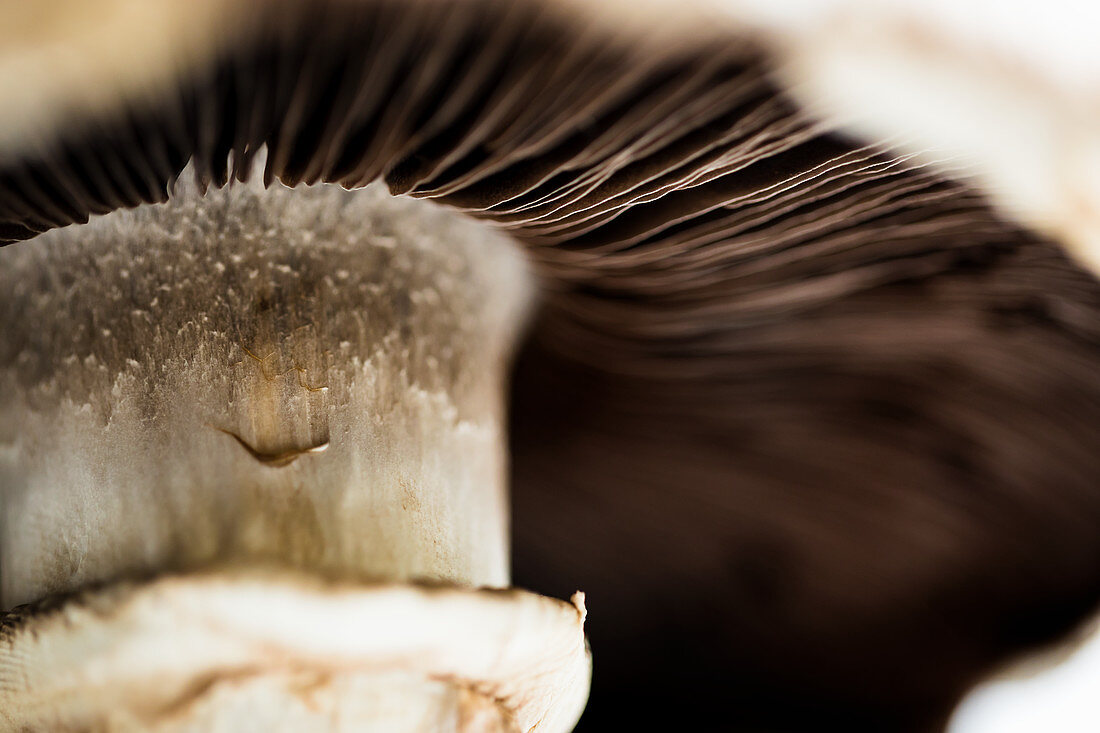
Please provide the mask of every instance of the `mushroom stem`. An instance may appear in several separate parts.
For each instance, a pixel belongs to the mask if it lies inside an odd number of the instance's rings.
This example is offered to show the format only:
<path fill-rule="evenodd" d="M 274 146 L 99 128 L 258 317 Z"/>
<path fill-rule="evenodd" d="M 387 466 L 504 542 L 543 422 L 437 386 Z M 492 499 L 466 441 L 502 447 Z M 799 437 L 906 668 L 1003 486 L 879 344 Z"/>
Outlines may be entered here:
<path fill-rule="evenodd" d="M 3 364 L 5 425 L 14 426 L 4 462 L 3 601 L 8 606 L 122 577 L 229 564 L 269 565 L 370 580 L 428 580 L 497 588 L 509 585 L 501 393 L 506 366 L 532 290 L 521 254 L 505 239 L 424 202 L 395 201 L 376 188 L 351 193 L 333 186 L 292 190 L 240 184 L 202 196 L 188 184 L 168 204 L 115 213 L 41 237 L 36 247 L 5 249 L 2 288 L 14 295 Z"/>
<path fill-rule="evenodd" d="M 18 725 L 94 727 L 116 714 L 162 730 L 231 728 L 256 710 L 276 711 L 309 728 L 311 711 L 381 730 L 509 730 L 536 714 L 545 682 L 517 683 L 517 670 L 492 670 L 469 645 L 502 659 L 494 646 L 528 639 L 531 665 L 569 658 L 554 674 L 572 690 L 562 726 L 574 721 L 586 682 L 580 615 L 573 606 L 524 594 L 506 597 L 475 589 L 510 585 L 502 385 L 534 289 L 523 258 L 511 242 L 428 202 L 392 199 L 378 186 L 351 192 L 332 185 L 292 190 L 246 183 L 204 193 L 183 183 L 169 202 L 110 214 L 0 252 L 8 333 L 0 354 L 3 516 L 0 531 L 4 607 L 106 584 L 114 586 L 70 602 L 61 622 L 47 614 L 6 639 L 0 676 L 25 682 L 0 703 Z M 224 632 L 254 618 L 255 632 L 235 653 L 240 636 Z M 347 653 L 325 652 L 333 634 L 347 641 Z M 477 625 L 495 613 L 510 620 L 493 627 Z M 416 586 L 450 586 L 449 597 Z M 315 702 L 303 708 L 303 684 Z"/>

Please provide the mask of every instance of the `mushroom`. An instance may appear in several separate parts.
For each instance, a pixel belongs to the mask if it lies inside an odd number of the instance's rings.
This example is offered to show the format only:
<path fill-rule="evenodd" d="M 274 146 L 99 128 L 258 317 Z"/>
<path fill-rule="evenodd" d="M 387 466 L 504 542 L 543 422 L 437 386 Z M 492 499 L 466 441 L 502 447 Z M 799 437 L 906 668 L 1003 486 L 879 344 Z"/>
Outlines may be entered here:
<path fill-rule="evenodd" d="M 967 687 L 1011 655 L 1065 635 L 1100 599 L 1100 379 L 1100 284 L 1061 248 L 1062 231 L 995 204 L 982 184 L 865 129 L 853 134 L 811 111 L 783 71 L 783 50 L 763 32 L 689 4 L 402 0 L 138 2 L 57 0 L 2 12 L 11 43 L 0 54 L 0 224 L 2 293 L 0 589 L 8 613 L 0 656 L 0 714 L 9 728 L 139 726 L 168 730 L 366 726 L 379 730 L 570 730 L 589 692 L 584 597 L 555 601 L 585 587 L 596 609 L 587 627 L 599 660 L 586 724 L 681 728 L 686 717 L 752 729 L 935 729 Z M 507 489 L 510 483 L 517 580 L 549 596 L 510 589 Z"/>

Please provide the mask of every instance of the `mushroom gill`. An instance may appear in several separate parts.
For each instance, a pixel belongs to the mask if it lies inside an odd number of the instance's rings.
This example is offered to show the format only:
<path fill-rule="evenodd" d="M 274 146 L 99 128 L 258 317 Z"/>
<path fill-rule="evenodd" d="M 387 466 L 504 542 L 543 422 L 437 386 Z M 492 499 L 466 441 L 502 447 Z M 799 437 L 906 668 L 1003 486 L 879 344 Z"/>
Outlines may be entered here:
<path fill-rule="evenodd" d="M 0 147 L 0 240 L 14 243 L 124 208 L 166 203 L 188 164 L 201 190 L 231 189 L 252 176 L 266 185 L 363 187 L 382 179 L 392 194 L 430 200 L 477 219 L 523 246 L 541 286 L 540 306 L 513 375 L 509 415 L 516 580 L 559 597 L 585 587 L 594 610 L 587 627 L 598 660 L 583 728 L 681 726 L 687 711 L 709 727 L 779 730 L 935 730 L 963 691 L 1007 656 L 1063 636 L 1100 600 L 1100 285 L 1052 240 L 996 210 L 978 186 L 908 153 L 838 131 L 800 108 L 780 82 L 767 46 L 729 24 L 599 12 L 565 1 L 270 0 L 253 6 L 226 1 L 210 19 L 186 26 L 188 43 L 149 53 L 156 73 L 110 90 L 32 106 L 16 140 Z M 14 368 L 20 348 L 9 340 L 0 352 L 0 367 Z"/>

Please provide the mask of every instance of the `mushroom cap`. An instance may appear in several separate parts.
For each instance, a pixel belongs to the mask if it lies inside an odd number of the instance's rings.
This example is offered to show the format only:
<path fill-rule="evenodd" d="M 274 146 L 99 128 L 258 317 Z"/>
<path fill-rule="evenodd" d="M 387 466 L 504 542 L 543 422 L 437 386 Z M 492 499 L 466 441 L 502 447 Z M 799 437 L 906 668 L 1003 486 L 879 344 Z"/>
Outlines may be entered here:
<path fill-rule="evenodd" d="M 393 193 L 433 199 L 498 227 L 526 246 L 546 291 L 532 340 L 520 358 L 512 396 L 517 580 L 560 595 L 585 586 L 597 611 L 588 624 L 598 656 L 591 719 L 643 724 L 677 721 L 686 706 L 708 719 L 793 728 L 821 723 L 873 729 L 929 726 L 943 717 L 961 690 L 1007 654 L 1062 634 L 1100 599 L 1100 453 L 1100 286 L 1049 238 L 1005 217 L 978 187 L 909 154 L 837 131 L 801 109 L 777 80 L 768 47 L 736 28 L 700 15 L 587 10 L 573 2 L 269 0 L 242 13 L 243 3 L 212 3 L 149 30 L 173 43 L 139 44 L 149 68 L 115 83 L 119 67 L 105 62 L 111 89 L 86 90 L 66 109 L 71 89 L 38 92 L 0 164 L 0 238 L 13 242 L 117 208 L 167 199 L 173 180 L 190 160 L 204 185 L 225 186 L 266 146 L 265 183 L 365 185 L 381 177 Z"/>

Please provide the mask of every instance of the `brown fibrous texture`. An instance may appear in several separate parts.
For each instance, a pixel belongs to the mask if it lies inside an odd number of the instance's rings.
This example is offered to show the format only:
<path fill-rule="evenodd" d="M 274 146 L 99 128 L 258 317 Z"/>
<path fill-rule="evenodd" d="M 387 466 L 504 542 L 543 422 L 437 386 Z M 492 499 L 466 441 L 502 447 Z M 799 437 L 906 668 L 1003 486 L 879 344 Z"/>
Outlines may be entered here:
<path fill-rule="evenodd" d="M 250 169 L 252 156 L 267 145 L 266 182 L 364 185 L 381 177 L 395 194 L 429 198 L 502 228 L 526 247 L 543 283 L 542 308 L 514 376 L 512 417 L 517 581 L 557 595 L 586 589 L 596 663 L 592 703 L 584 727 L 671 725 L 689 711 L 708 729 L 935 730 L 961 691 L 1007 655 L 1058 637 L 1094 606 L 1100 590 L 1100 286 L 1050 242 L 996 214 L 977 189 L 885 148 L 833 133 L 800 110 L 773 81 L 767 54 L 742 37 L 711 37 L 662 48 L 571 20 L 553 4 L 477 2 L 267 5 L 238 40 L 164 90 L 107 118 L 70 126 L 50 146 L 0 167 L 0 238 L 18 240 L 122 207 L 164 200 L 189 159 L 205 185 L 221 186 Z"/>

